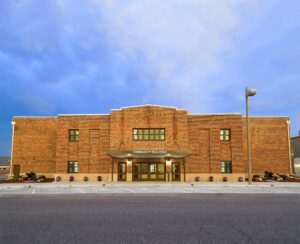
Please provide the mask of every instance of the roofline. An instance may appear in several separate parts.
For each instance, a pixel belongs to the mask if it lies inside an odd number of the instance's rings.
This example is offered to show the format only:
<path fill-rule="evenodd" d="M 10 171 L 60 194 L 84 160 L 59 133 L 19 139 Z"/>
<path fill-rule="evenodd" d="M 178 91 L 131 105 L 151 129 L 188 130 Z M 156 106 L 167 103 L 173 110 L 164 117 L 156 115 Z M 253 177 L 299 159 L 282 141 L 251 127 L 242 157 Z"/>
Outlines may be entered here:
<path fill-rule="evenodd" d="M 59 114 L 56 116 L 95 116 L 108 115 L 108 116 L 111 114 Z"/>
<path fill-rule="evenodd" d="M 300 138 L 300 135 L 296 136 L 290 138 L 292 139 L 295 139 Z"/>
<path fill-rule="evenodd" d="M 179 109 L 176 107 L 171 106 L 159 105 L 149 104 L 146 104 L 142 105 L 138 105 L 128 106 L 122 107 L 118 109 L 111 109 L 111 111 L 126 109 L 131 108 L 148 107 L 146 106 L 157 107 L 169 108 L 179 110 L 188 110 L 186 109 Z"/>
<path fill-rule="evenodd" d="M 241 113 L 195 113 L 191 114 L 188 114 L 188 116 L 191 115 L 198 115 L 200 116 L 205 115 L 203 116 L 210 115 L 223 115 L 221 116 L 226 115 L 241 115 Z"/>
<path fill-rule="evenodd" d="M 268 118 L 289 118 L 289 116 L 251 116 L 251 115 L 248 117 L 253 118 L 265 118 L 263 117 Z M 246 116 L 243 116 L 243 118 L 246 118 Z"/>
<path fill-rule="evenodd" d="M 11 118 L 55 118 L 58 116 L 14 116 Z"/>

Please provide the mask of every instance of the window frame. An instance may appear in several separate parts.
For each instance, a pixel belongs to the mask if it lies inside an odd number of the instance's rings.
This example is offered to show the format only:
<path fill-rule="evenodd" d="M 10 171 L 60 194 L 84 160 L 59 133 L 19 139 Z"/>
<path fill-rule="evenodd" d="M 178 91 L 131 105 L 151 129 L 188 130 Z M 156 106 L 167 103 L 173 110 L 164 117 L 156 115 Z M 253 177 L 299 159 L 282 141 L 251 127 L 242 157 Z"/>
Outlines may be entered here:
<path fill-rule="evenodd" d="M 69 129 L 69 141 L 74 142 L 79 141 L 79 129 Z M 71 133 L 73 132 L 74 134 Z"/>
<path fill-rule="evenodd" d="M 165 141 L 166 137 L 166 129 L 164 128 L 132 128 L 132 137 L 133 141 Z"/>
<path fill-rule="evenodd" d="M 219 137 L 220 141 L 231 141 L 231 129 L 225 128 L 221 128 L 219 132 Z M 228 139 L 226 138 L 228 135 Z M 228 133 L 228 134 L 226 133 L 227 131 Z"/>
<path fill-rule="evenodd" d="M 68 161 L 67 166 L 67 173 L 78 173 L 79 171 L 79 165 L 78 161 Z"/>
<path fill-rule="evenodd" d="M 232 173 L 232 161 L 228 160 L 225 160 L 221 161 L 221 173 Z M 223 166 L 224 163 L 224 167 Z M 223 170 L 224 169 L 224 172 Z"/>

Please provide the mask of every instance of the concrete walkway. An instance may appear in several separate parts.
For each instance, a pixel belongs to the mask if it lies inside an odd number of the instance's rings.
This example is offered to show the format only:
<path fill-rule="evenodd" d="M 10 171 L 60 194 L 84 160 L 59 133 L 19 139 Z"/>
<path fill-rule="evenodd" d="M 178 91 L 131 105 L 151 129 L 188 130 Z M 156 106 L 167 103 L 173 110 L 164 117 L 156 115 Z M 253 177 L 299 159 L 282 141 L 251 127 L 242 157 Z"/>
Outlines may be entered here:
<path fill-rule="evenodd" d="M 238 183 L 209 182 L 175 183 L 141 182 L 126 182 L 122 183 L 102 182 L 58 182 L 60 183 L 55 182 L 51 183 L 22 183 L 0 184 L 0 195 L 29 194 L 92 194 L 115 193 L 141 193 L 145 194 L 150 193 L 207 193 L 216 194 L 227 193 L 250 194 L 255 194 L 259 193 L 264 194 L 300 194 L 300 183 L 284 183 L 280 182 L 254 183 L 249 186 L 246 182 Z"/>

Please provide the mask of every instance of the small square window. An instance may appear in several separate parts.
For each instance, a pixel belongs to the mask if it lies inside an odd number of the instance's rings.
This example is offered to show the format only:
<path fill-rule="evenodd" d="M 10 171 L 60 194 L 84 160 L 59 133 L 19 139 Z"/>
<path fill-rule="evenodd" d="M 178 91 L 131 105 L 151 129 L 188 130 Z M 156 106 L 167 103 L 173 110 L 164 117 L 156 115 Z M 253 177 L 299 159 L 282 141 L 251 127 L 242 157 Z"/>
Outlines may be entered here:
<path fill-rule="evenodd" d="M 66 172 L 71 173 L 78 173 L 78 162 L 76 161 L 69 161 L 68 164 L 68 168 L 67 170 L 69 170 Z"/>
<path fill-rule="evenodd" d="M 223 141 L 230 141 L 231 133 L 230 129 L 220 129 L 220 140 Z"/>
<path fill-rule="evenodd" d="M 79 141 L 79 129 L 69 129 L 69 141 Z"/>
<path fill-rule="evenodd" d="M 222 161 L 221 164 L 221 173 L 232 173 L 232 162 L 230 161 Z"/>

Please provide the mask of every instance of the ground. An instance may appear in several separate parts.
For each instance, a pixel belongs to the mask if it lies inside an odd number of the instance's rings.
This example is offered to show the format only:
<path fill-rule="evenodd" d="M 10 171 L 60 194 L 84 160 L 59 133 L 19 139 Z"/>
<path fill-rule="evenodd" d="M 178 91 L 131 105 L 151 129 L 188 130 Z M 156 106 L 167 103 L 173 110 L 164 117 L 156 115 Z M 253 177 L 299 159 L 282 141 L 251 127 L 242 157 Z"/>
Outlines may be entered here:
<path fill-rule="evenodd" d="M 27 195 L 1 195 L 0 200 L 0 231 L 1 243 L 122 243 L 299 243 L 300 237 L 299 221 L 300 217 L 300 201 L 299 194 L 192 194 L 188 193 L 162 194 L 152 194 L 128 193 L 124 194 L 109 194 Z"/>

